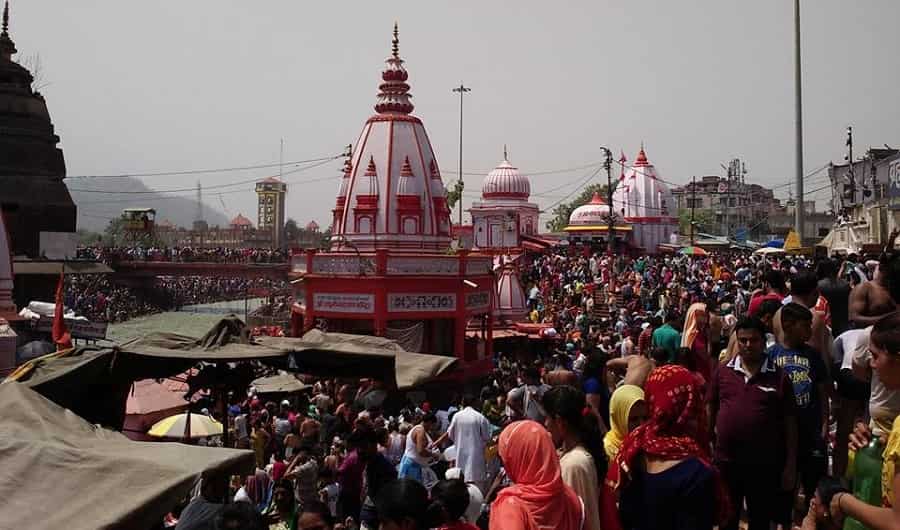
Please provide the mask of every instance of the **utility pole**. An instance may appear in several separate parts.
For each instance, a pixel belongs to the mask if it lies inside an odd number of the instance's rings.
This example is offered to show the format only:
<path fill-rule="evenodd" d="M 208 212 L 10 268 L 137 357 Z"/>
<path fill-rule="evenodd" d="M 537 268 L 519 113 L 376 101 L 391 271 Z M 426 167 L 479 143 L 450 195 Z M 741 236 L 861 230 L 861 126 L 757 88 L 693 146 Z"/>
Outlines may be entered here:
<path fill-rule="evenodd" d="M 847 152 L 845 159 L 848 165 L 847 173 L 846 175 L 849 182 L 849 189 L 845 184 L 845 189 L 844 194 L 847 201 L 844 203 L 852 207 L 855 202 L 856 194 L 856 188 L 855 173 L 853 163 L 853 145 L 852 126 L 848 126 L 846 142 Z M 847 191 L 849 191 L 849 196 L 847 196 Z"/>
<path fill-rule="evenodd" d="M 610 149 L 604 147 L 605 155 L 604 167 L 607 174 L 607 195 L 609 216 L 608 219 L 608 240 L 607 247 L 608 255 L 613 256 L 615 251 L 614 232 L 615 211 L 613 205 L 613 189 L 611 177 L 612 157 L 612 153 Z"/>
<path fill-rule="evenodd" d="M 458 195 L 457 201 L 459 206 L 459 219 L 458 223 L 461 231 L 463 216 L 463 192 L 464 188 L 463 175 L 463 100 L 464 93 L 472 91 L 461 82 L 459 86 L 451 90 L 454 92 L 459 92 L 459 107 L 460 112 L 459 119 L 459 169 L 457 185 Z"/>
<path fill-rule="evenodd" d="M 279 180 L 282 180 L 283 174 L 283 155 L 284 143 L 283 136 L 280 140 L 280 147 L 279 170 Z"/>
<path fill-rule="evenodd" d="M 795 208 L 795 223 L 797 231 L 802 241 L 805 231 L 804 191 L 803 174 L 803 144 L 801 62 L 800 13 L 800 0 L 794 0 L 795 50 L 795 123 L 796 145 L 796 190 L 799 207 Z"/>
<path fill-rule="evenodd" d="M 692 247 L 695 243 L 695 221 L 694 214 L 695 216 L 696 194 L 696 177 L 692 175 L 691 194 L 690 217 L 690 241 Z"/>

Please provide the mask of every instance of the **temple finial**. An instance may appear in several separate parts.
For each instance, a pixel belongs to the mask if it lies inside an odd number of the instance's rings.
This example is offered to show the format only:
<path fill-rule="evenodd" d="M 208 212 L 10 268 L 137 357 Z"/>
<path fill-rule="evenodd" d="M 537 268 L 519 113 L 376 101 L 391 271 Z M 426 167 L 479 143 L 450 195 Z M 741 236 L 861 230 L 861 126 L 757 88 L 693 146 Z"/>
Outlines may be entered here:
<path fill-rule="evenodd" d="M 507 146 L 508 145 L 504 144 L 503 155 L 503 160 L 508 162 Z"/>
<path fill-rule="evenodd" d="M 394 58 L 399 58 L 399 47 L 398 28 L 398 24 L 395 20 L 393 32 L 392 47 L 392 54 Z"/>
<path fill-rule="evenodd" d="M 8 32 L 9 24 L 9 1 L 5 0 L 2 17 L 2 27 L 0 27 L 0 58 L 10 61 L 13 54 L 17 52 L 15 45 L 10 37 Z"/>

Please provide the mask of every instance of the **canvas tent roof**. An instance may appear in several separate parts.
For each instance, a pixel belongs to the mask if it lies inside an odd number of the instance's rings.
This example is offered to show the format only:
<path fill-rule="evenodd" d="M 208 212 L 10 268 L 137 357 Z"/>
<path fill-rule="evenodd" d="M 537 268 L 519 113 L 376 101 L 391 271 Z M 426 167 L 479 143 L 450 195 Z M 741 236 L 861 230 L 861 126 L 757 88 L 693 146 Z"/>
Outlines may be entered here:
<path fill-rule="evenodd" d="M 323 333 L 313 329 L 301 339 L 261 337 L 253 341 L 249 339 L 246 326 L 235 316 L 223 318 L 201 339 L 174 334 L 157 333 L 111 348 L 83 346 L 62 355 L 51 355 L 26 363 L 10 376 L 93 423 L 119 427 L 123 424 L 126 398 L 133 382 L 141 379 L 170 377 L 183 372 L 200 362 L 226 362 L 258 360 L 299 372 L 314 375 L 379 378 L 402 389 L 415 386 L 439 375 L 456 364 L 457 358 L 406 352 L 393 341 L 377 337 Z"/>
<path fill-rule="evenodd" d="M 283 348 L 291 351 L 290 368 L 299 372 L 314 375 L 361 377 L 372 377 L 395 383 L 401 389 L 413 387 L 439 375 L 456 365 L 457 361 L 455 357 L 414 353 L 403 350 L 395 341 L 381 337 L 336 333 L 327 333 L 314 329 L 305 334 L 301 339 L 277 337 L 258 337 L 259 342 L 266 346 Z"/>
<path fill-rule="evenodd" d="M 273 376 L 258 378 L 251 383 L 258 394 L 283 393 L 298 392 L 310 387 L 300 381 L 292 374 L 279 374 Z"/>
<path fill-rule="evenodd" d="M 245 474 L 254 468 L 253 452 L 218 448 L 208 448 L 172 443 L 148 443 L 130 441 L 122 434 L 95 426 L 19 383 L 7 382 L 0 385 L 0 406 L 5 411 L 0 421 L 0 495 L 5 500 L 0 507 L 0 519 L 7 528 L 65 528 L 69 530 L 108 528 L 144 528 L 161 519 L 195 484 L 201 473 L 207 470 L 220 470 L 227 473 Z M 35 509 L 47 501 L 53 505 L 45 509 Z"/>

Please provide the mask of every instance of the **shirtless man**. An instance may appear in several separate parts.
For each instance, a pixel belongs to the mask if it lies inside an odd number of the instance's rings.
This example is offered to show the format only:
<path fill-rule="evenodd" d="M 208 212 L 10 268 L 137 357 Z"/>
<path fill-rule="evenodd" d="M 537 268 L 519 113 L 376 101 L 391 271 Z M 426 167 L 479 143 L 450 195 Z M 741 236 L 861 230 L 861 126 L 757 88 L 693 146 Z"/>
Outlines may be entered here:
<path fill-rule="evenodd" d="M 900 232 L 896 228 L 891 234 L 873 281 L 863 283 L 853 289 L 850 296 L 849 316 L 851 321 L 855 323 L 857 328 L 861 328 L 873 325 L 883 316 L 896 310 L 898 305 L 892 298 L 889 291 L 891 278 L 888 272 L 891 261 L 898 259 L 893 251 L 894 242 Z"/>

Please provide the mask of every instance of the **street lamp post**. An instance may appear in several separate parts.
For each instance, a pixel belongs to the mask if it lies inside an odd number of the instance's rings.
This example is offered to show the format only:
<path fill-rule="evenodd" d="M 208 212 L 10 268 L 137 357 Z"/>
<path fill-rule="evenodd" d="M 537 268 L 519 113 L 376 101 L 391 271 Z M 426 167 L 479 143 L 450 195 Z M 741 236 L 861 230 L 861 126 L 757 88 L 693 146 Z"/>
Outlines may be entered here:
<path fill-rule="evenodd" d="M 463 98 L 464 94 L 471 91 L 471 88 L 465 87 L 462 81 L 459 86 L 451 90 L 459 94 L 459 108 L 460 112 L 459 119 L 459 168 L 457 186 L 458 197 L 457 200 L 459 207 L 459 228 L 461 231 L 463 214 L 463 193 L 464 187 L 462 165 L 463 167 Z"/>
<path fill-rule="evenodd" d="M 798 204 L 795 210 L 795 221 L 796 229 L 802 239 L 805 233 L 804 188 L 803 177 L 803 138 L 802 115 L 801 58 L 800 19 L 800 0 L 795 0 L 794 4 L 795 70 L 795 103 L 796 167 L 795 184 Z"/>

